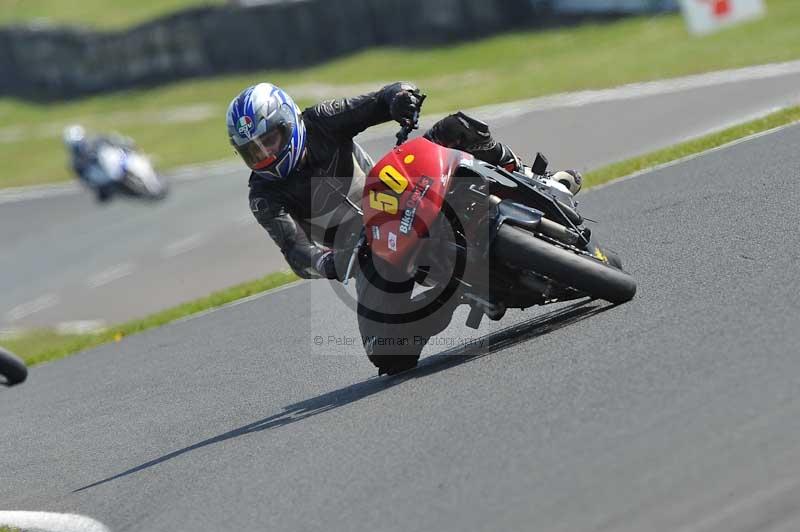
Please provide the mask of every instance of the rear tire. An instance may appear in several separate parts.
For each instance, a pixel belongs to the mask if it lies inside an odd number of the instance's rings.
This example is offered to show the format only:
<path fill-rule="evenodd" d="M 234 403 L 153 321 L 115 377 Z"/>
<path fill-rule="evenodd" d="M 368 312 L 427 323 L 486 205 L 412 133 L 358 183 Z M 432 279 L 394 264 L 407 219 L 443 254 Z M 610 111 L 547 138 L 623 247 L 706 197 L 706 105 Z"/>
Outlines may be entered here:
<path fill-rule="evenodd" d="M 21 383 L 25 381 L 28 373 L 27 368 L 21 359 L 7 351 L 0 349 L 0 375 L 4 376 L 8 385 L 13 385 Z"/>
<path fill-rule="evenodd" d="M 526 267 L 557 282 L 574 288 L 594 298 L 602 299 L 617 304 L 627 302 L 635 296 L 637 287 L 634 279 L 629 274 L 593 258 L 556 246 L 536 237 L 529 232 L 510 225 L 502 225 L 493 244 L 493 256 L 506 264 L 516 267 Z"/>

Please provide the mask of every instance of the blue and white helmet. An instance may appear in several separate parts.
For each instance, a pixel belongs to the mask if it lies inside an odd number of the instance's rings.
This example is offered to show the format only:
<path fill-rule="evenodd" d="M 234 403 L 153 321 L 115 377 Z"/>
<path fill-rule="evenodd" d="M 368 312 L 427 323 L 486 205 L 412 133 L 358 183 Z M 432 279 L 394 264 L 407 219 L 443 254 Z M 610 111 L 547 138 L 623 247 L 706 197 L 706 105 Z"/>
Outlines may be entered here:
<path fill-rule="evenodd" d="M 66 127 L 63 132 L 63 141 L 66 147 L 74 150 L 79 148 L 86 140 L 87 135 L 85 128 L 77 124 L 73 124 Z"/>
<path fill-rule="evenodd" d="M 270 180 L 283 180 L 296 168 L 305 151 L 306 131 L 300 110 L 290 96 L 282 90 L 269 83 L 261 83 L 243 90 L 231 103 L 227 112 L 227 130 L 231 143 L 250 169 L 260 176 Z"/>

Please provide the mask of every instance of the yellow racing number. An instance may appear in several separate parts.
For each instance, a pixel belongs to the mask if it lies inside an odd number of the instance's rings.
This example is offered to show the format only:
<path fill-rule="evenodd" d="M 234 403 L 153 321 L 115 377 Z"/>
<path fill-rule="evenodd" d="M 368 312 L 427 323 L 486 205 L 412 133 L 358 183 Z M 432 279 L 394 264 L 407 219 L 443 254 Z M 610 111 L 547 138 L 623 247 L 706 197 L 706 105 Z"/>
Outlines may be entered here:
<path fill-rule="evenodd" d="M 409 184 L 408 179 L 391 165 L 386 165 L 379 173 L 379 177 L 383 183 L 384 183 L 394 192 L 398 195 L 405 191 Z"/>
<path fill-rule="evenodd" d="M 371 208 L 393 215 L 397 214 L 399 205 L 397 197 L 381 192 L 369 191 L 369 203 Z"/>

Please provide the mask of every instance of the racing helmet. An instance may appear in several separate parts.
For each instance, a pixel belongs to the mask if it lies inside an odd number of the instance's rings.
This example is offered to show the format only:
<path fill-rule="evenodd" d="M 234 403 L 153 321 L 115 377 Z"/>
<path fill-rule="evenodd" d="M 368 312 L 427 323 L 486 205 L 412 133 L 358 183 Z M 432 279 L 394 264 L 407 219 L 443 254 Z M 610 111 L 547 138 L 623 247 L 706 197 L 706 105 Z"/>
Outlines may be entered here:
<path fill-rule="evenodd" d="M 306 140 L 306 130 L 299 108 L 288 94 L 274 85 L 267 83 L 260 83 L 244 90 L 231 102 L 227 112 L 227 129 L 230 142 L 248 167 L 258 175 L 270 181 L 283 180 L 296 168 L 304 153 Z"/>
<path fill-rule="evenodd" d="M 75 124 L 66 127 L 63 132 L 63 141 L 66 147 L 72 150 L 76 150 L 83 144 L 86 139 L 86 130 L 82 126 Z"/>

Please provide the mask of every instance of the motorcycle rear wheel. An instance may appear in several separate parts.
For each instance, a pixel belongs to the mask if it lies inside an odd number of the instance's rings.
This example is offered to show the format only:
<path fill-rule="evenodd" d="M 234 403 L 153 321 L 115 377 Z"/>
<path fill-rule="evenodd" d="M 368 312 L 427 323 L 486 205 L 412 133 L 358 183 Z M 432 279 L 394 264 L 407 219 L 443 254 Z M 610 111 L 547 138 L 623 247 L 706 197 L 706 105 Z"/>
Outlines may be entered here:
<path fill-rule="evenodd" d="M 493 255 L 501 261 L 513 267 L 522 268 L 530 267 L 530 270 L 598 299 L 602 299 L 617 304 L 629 301 L 635 296 L 637 288 L 635 280 L 627 273 L 593 258 L 547 242 L 522 229 L 509 225 L 502 225 L 493 244 Z"/>
<path fill-rule="evenodd" d="M 0 374 L 6 378 L 6 385 L 13 385 L 21 383 L 26 380 L 28 372 L 27 368 L 21 359 L 7 351 L 0 349 Z"/>

